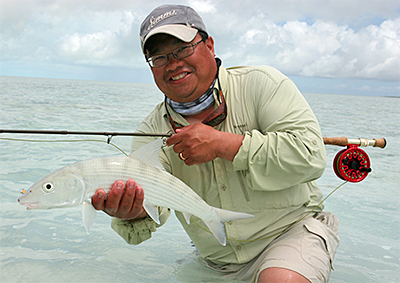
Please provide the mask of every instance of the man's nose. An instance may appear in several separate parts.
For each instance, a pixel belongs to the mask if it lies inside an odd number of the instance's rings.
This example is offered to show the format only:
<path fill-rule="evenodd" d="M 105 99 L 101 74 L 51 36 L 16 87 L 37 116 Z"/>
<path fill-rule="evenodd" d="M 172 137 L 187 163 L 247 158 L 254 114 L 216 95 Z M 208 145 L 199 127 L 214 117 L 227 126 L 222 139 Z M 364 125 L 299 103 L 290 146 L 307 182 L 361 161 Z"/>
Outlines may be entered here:
<path fill-rule="evenodd" d="M 184 59 L 177 59 L 173 54 L 169 54 L 168 61 L 166 65 L 166 70 L 170 71 L 173 70 L 177 69 L 178 67 L 182 67 L 184 63 L 183 60 Z"/>

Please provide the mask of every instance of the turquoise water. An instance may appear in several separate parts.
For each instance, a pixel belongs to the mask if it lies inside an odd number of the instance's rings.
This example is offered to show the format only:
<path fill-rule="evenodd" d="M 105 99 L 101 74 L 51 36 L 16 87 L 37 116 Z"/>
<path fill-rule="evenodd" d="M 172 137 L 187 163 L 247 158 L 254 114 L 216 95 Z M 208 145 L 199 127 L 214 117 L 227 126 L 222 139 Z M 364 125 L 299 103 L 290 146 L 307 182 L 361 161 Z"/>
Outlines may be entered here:
<path fill-rule="evenodd" d="M 95 139 L 100 141 L 58 143 L 48 142 L 0 141 L 0 282 L 226 282 L 218 274 L 205 268 L 197 259 L 189 239 L 174 216 L 155 233 L 152 239 L 138 246 L 130 246 L 110 228 L 110 217 L 100 212 L 88 236 L 82 224 L 80 208 L 74 208 L 44 211 L 28 211 L 16 202 L 21 190 L 28 187 L 40 177 L 68 164 L 94 157 L 122 154 L 116 149 L 105 143 L 107 137 L 48 136 L 0 134 L 0 138 L 19 138 L 41 140 L 58 140 Z M 399 149 L 400 99 L 383 97 L 345 96 L 321 94 L 305 94 L 320 122 L 324 136 L 339 136 L 372 138 L 385 137 L 389 143 L 385 149 L 373 148 L 364 148 L 371 160 L 372 173 L 362 182 L 344 185 L 326 201 L 326 210 L 334 212 L 340 218 L 340 234 L 341 242 L 337 252 L 330 282 L 400 282 L 400 212 L 400 153 Z M 99 131 L 134 131 L 139 123 L 163 97 L 153 85 L 141 84 L 6 77 L 0 77 L 0 129 L 33 129 Z M 318 182 L 325 196 L 342 183 L 333 173 L 332 160 L 341 147 L 327 146 L 328 160 L 327 168 L 323 176 Z M 131 138 L 116 136 L 111 141 L 129 153 Z"/>

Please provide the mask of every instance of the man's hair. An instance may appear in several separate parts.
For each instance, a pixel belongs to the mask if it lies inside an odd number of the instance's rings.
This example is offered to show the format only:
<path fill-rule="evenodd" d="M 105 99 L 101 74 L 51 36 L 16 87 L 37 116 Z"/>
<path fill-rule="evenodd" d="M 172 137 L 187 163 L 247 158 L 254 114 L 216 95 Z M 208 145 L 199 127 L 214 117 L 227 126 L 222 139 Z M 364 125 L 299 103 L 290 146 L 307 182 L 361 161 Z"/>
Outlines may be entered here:
<path fill-rule="evenodd" d="M 207 33 L 203 31 L 202 31 L 197 32 L 199 33 L 203 41 L 205 41 L 209 37 Z"/>

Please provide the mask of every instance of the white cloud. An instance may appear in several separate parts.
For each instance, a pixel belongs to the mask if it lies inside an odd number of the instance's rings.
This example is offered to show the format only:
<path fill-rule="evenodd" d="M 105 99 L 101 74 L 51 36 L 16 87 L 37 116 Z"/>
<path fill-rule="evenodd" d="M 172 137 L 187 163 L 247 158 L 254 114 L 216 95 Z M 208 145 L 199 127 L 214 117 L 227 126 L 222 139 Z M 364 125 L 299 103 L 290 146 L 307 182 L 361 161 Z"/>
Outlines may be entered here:
<path fill-rule="evenodd" d="M 259 15 L 258 18 L 253 18 L 248 26 L 251 27 L 232 44 L 241 47 L 236 50 L 236 57 L 245 60 L 244 64 L 267 64 L 272 65 L 288 74 L 312 77 L 373 79 L 392 81 L 400 80 L 400 17 L 393 20 L 387 20 L 379 25 L 370 25 L 357 31 L 350 28 L 346 25 L 340 25 L 330 22 L 319 20 L 312 24 L 299 21 L 289 21 L 282 25 L 275 24 L 265 19 L 264 15 Z M 255 27 L 251 22 L 260 22 L 264 24 Z M 229 63 L 236 63 L 230 58 Z M 225 51 L 222 47 L 222 58 Z M 221 43 L 216 39 L 216 45 Z"/>
<path fill-rule="evenodd" d="M 192 1 L 187 1 L 189 2 L 188 5 L 194 8 L 199 14 L 204 13 L 214 13 L 217 11 L 212 1 L 198 1 L 194 0 Z"/>
<path fill-rule="evenodd" d="M 107 28 L 103 28 L 99 31 L 91 33 L 81 33 L 77 32 L 65 35 L 55 42 L 55 52 L 61 57 L 71 59 L 75 59 L 81 61 L 103 65 L 112 64 L 118 64 L 117 59 L 120 59 L 119 65 L 123 63 L 128 55 L 133 56 L 133 49 L 131 50 L 132 45 L 128 43 L 132 38 L 133 33 L 137 31 L 132 31 L 132 25 L 135 19 L 134 15 L 129 11 L 123 11 L 116 16 L 112 14 L 112 17 L 116 19 L 112 25 L 114 26 L 113 30 Z M 107 63 L 109 59 L 112 63 Z"/>
<path fill-rule="evenodd" d="M 180 3 L 192 5 L 203 18 L 210 34 L 214 37 L 217 55 L 222 58 L 225 66 L 252 64 L 265 64 L 274 66 L 289 75 L 330 78 L 352 78 L 396 81 L 400 80 L 400 31 L 399 2 L 394 0 L 370 0 L 367 5 L 361 0 L 344 1 L 324 0 L 302 0 L 300 5 L 294 0 L 268 1 L 244 1 L 225 0 L 221 1 L 199 0 L 179 1 Z M 71 65 L 126 67 L 137 68 L 147 68 L 141 53 L 138 34 L 141 21 L 150 11 L 165 1 L 131 1 L 87 0 L 75 1 L 67 0 L 41 1 L 1 0 L 0 5 L 0 60 L 27 61 L 40 63 L 44 61 L 48 63 Z"/>
<path fill-rule="evenodd" d="M 103 59 L 107 59 L 111 58 L 116 55 L 117 49 L 112 44 L 116 38 L 116 34 L 115 34 L 109 30 L 104 31 L 91 34 L 80 34 L 76 33 L 72 35 L 68 35 L 62 38 L 60 42 L 60 48 L 59 46 L 60 55 L 71 58 L 82 59 L 86 58 Z"/>

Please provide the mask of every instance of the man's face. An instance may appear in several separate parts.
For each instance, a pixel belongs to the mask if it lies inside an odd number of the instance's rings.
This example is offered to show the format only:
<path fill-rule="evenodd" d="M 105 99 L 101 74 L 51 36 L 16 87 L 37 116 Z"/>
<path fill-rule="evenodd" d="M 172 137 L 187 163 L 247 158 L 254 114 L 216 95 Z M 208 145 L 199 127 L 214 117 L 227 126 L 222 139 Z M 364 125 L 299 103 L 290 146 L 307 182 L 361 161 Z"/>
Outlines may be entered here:
<path fill-rule="evenodd" d="M 189 102 L 198 98 L 207 91 L 215 77 L 217 70 L 216 63 L 214 57 L 214 51 L 213 40 L 210 36 L 204 43 L 202 42 L 196 45 L 193 54 L 183 59 L 177 59 L 170 53 L 167 64 L 160 67 L 151 68 L 155 81 L 159 89 L 168 97 L 173 101 L 182 102 Z M 189 44 L 195 43 L 201 40 L 200 34 L 197 34 L 193 41 L 189 43 L 185 43 L 174 37 L 166 34 L 159 34 L 151 37 L 146 45 L 146 53 L 147 57 L 163 53 L 168 54 L 179 47 Z"/>

